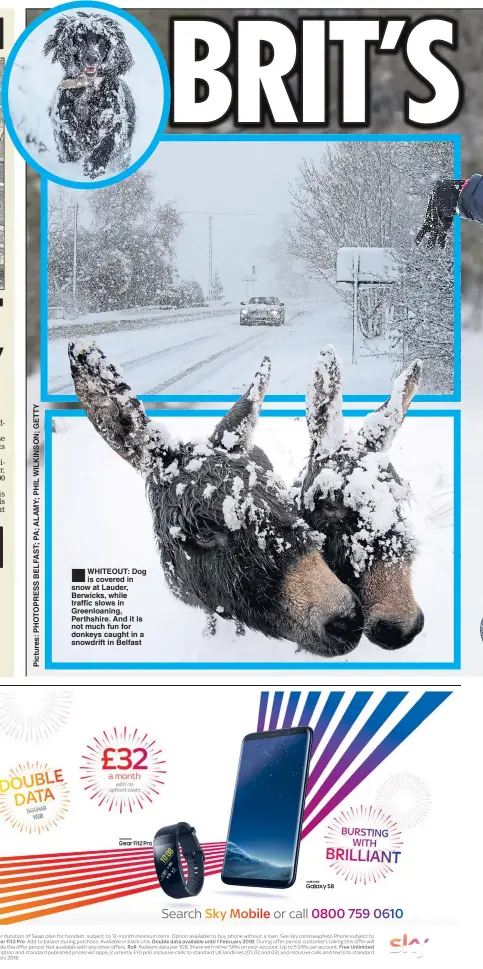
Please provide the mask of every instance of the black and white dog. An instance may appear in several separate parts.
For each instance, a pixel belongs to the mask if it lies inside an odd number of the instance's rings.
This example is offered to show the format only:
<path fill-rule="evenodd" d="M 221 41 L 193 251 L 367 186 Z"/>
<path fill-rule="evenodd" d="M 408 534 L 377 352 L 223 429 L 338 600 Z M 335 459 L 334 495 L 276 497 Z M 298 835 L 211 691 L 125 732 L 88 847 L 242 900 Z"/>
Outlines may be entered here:
<path fill-rule="evenodd" d="M 88 14 L 80 11 L 60 17 L 44 46 L 44 54 L 63 67 L 64 77 L 54 95 L 49 109 L 59 160 L 63 162 L 82 162 L 84 176 L 94 179 L 109 170 L 115 172 L 127 168 L 130 163 L 130 151 L 136 117 L 135 105 L 130 89 L 122 78 L 131 68 L 134 62 L 123 31 L 114 19 L 96 13 Z"/>

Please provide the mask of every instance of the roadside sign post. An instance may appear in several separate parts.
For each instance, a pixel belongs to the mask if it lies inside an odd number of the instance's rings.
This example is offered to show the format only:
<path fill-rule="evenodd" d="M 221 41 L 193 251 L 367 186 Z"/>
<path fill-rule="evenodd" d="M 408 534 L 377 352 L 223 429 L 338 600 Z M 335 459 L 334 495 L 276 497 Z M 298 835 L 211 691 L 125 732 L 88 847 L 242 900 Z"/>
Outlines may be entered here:
<path fill-rule="evenodd" d="M 336 284 L 348 284 L 352 286 L 352 363 L 356 362 L 359 355 L 359 333 L 361 329 L 359 319 L 359 304 L 360 294 L 359 289 L 361 285 L 373 287 L 387 286 L 400 283 L 400 257 L 393 249 L 374 247 L 342 247 L 337 250 L 336 263 Z"/>

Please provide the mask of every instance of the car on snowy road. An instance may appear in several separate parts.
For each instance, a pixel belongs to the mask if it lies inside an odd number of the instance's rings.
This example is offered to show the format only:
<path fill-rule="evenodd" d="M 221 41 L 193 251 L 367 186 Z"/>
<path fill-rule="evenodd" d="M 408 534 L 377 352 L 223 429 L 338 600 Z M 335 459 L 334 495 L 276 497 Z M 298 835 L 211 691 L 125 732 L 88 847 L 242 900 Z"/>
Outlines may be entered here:
<path fill-rule="evenodd" d="M 263 324 L 276 326 L 284 324 L 285 318 L 284 304 L 277 297 L 271 296 L 267 297 L 261 296 L 256 296 L 249 299 L 247 303 L 242 303 L 240 313 L 240 325 L 259 325 Z"/>

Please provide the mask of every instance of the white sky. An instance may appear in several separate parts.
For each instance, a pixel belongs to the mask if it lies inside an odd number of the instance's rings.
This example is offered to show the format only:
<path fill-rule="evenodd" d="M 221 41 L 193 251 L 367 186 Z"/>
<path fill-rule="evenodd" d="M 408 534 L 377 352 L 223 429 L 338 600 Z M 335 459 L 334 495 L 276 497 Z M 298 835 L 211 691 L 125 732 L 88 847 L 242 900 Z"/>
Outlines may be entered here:
<path fill-rule="evenodd" d="M 177 245 L 177 263 L 180 276 L 199 279 L 206 293 L 208 277 L 208 214 L 183 214 L 188 213 L 213 213 L 213 268 L 219 271 L 224 287 L 225 297 L 236 300 L 245 298 L 246 290 L 242 278 L 255 264 L 258 280 L 256 292 L 268 295 L 274 268 L 260 256 L 260 247 L 270 245 L 278 235 L 280 215 L 290 212 L 289 185 L 296 178 L 298 165 L 304 157 L 320 157 L 328 146 L 314 143 L 253 141 L 233 143 L 213 141 L 162 143 L 146 166 L 156 176 L 155 182 L 159 200 L 174 200 L 182 212 L 185 226 Z"/>
<path fill-rule="evenodd" d="M 260 250 L 274 242 L 280 232 L 280 216 L 290 213 L 289 185 L 297 178 L 298 166 L 304 157 L 321 158 L 328 145 L 308 142 L 254 141 L 233 143 L 216 141 L 196 142 L 170 142 L 160 144 L 145 168 L 154 176 L 152 185 L 160 202 L 173 201 L 182 214 L 185 225 L 177 241 L 176 265 L 181 278 L 195 279 L 200 282 L 206 295 L 208 290 L 208 216 L 213 214 L 213 270 L 217 269 L 223 282 L 225 298 L 236 301 L 246 298 L 247 290 L 242 280 L 256 266 L 257 282 L 254 294 L 277 295 L 273 288 L 274 265 L 261 256 Z M 51 184 L 49 192 L 65 191 Z"/>

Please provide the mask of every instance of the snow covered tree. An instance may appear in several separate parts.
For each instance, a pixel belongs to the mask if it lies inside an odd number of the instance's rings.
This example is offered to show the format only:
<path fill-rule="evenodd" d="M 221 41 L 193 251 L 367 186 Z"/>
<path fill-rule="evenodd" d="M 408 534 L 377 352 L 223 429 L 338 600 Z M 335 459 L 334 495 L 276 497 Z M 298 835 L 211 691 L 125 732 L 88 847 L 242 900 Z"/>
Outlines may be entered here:
<path fill-rule="evenodd" d="M 123 252 L 119 250 L 109 250 L 105 252 L 100 252 L 96 268 L 96 311 L 108 310 L 121 302 L 129 288 L 132 276 L 132 266 L 129 257 Z"/>
<path fill-rule="evenodd" d="M 173 203 L 157 201 L 152 178 L 148 172 L 138 171 L 128 178 L 95 193 L 54 189 L 49 192 L 49 299 L 51 303 L 61 300 L 64 306 L 71 298 L 73 283 L 74 207 L 78 202 L 80 215 L 77 226 L 77 300 L 84 311 L 98 312 L 163 303 L 163 294 L 172 287 L 175 274 L 175 245 L 183 223 Z"/>
<path fill-rule="evenodd" d="M 154 203 L 153 179 L 150 173 L 141 169 L 134 173 L 130 177 L 98 191 L 91 198 L 88 192 L 92 221 L 92 228 L 94 232 L 104 234 L 109 237 L 118 236 L 127 236 L 130 228 L 144 224 L 149 217 Z"/>
<path fill-rule="evenodd" d="M 398 363 L 406 363 L 409 356 L 420 356 L 425 362 L 423 391 L 433 393 L 436 386 L 452 391 L 453 351 L 453 261 L 452 236 L 448 238 L 446 249 L 431 251 L 415 248 L 414 239 L 424 216 L 431 182 L 438 177 L 448 177 L 453 173 L 451 144 L 442 142 L 347 142 L 329 146 L 321 160 L 304 159 L 295 183 L 291 188 L 293 220 L 286 233 L 291 254 L 304 261 L 311 276 L 322 278 L 334 286 L 337 249 L 342 246 L 387 247 L 396 251 L 402 270 L 401 285 L 362 290 L 360 308 L 364 332 L 377 334 L 385 323 L 389 326 Z M 345 298 L 350 302 L 351 294 L 348 288 Z"/>
<path fill-rule="evenodd" d="M 211 290 L 211 295 L 213 300 L 222 300 L 224 293 L 223 285 L 219 274 L 217 269 L 215 270 L 212 281 Z"/>
<path fill-rule="evenodd" d="M 75 196 L 52 185 L 48 195 L 48 224 L 49 228 L 48 275 L 48 301 L 50 306 L 58 304 L 70 310 L 72 304 L 73 288 L 74 244 L 75 214 Z"/>
<path fill-rule="evenodd" d="M 425 361 L 425 375 L 423 371 L 423 391 L 431 394 L 453 390 L 454 346 L 454 271 L 453 232 L 449 234 L 445 249 L 430 250 L 414 247 L 414 236 L 422 221 L 421 214 L 427 201 L 428 175 L 431 182 L 442 176 L 452 176 L 452 159 L 450 149 L 444 143 L 405 143 L 397 161 L 397 180 L 400 186 L 399 202 L 395 215 L 393 232 L 399 236 L 399 247 L 405 267 L 402 290 L 403 304 L 397 323 L 396 335 L 404 363 L 416 355 Z M 413 182 L 405 194 L 401 183 L 404 171 L 406 184 Z"/>
<path fill-rule="evenodd" d="M 205 301 L 203 291 L 201 285 L 196 280 L 181 280 L 178 285 L 177 290 L 177 305 L 181 307 L 196 307 L 203 306 Z"/>
<path fill-rule="evenodd" d="M 104 309 L 133 306 L 141 306 L 161 302 L 163 292 L 172 285 L 174 271 L 175 243 L 183 224 L 174 204 L 170 202 L 162 203 L 157 202 L 150 173 L 140 170 L 128 178 L 98 193 L 102 199 L 92 199 L 93 232 L 96 239 L 96 248 L 104 253 L 109 252 L 117 259 L 119 253 L 123 253 L 122 279 L 129 281 L 126 286 L 120 285 L 117 293 L 111 288 L 109 295 L 109 305 Z M 99 292 L 96 285 L 93 292 Z"/>

